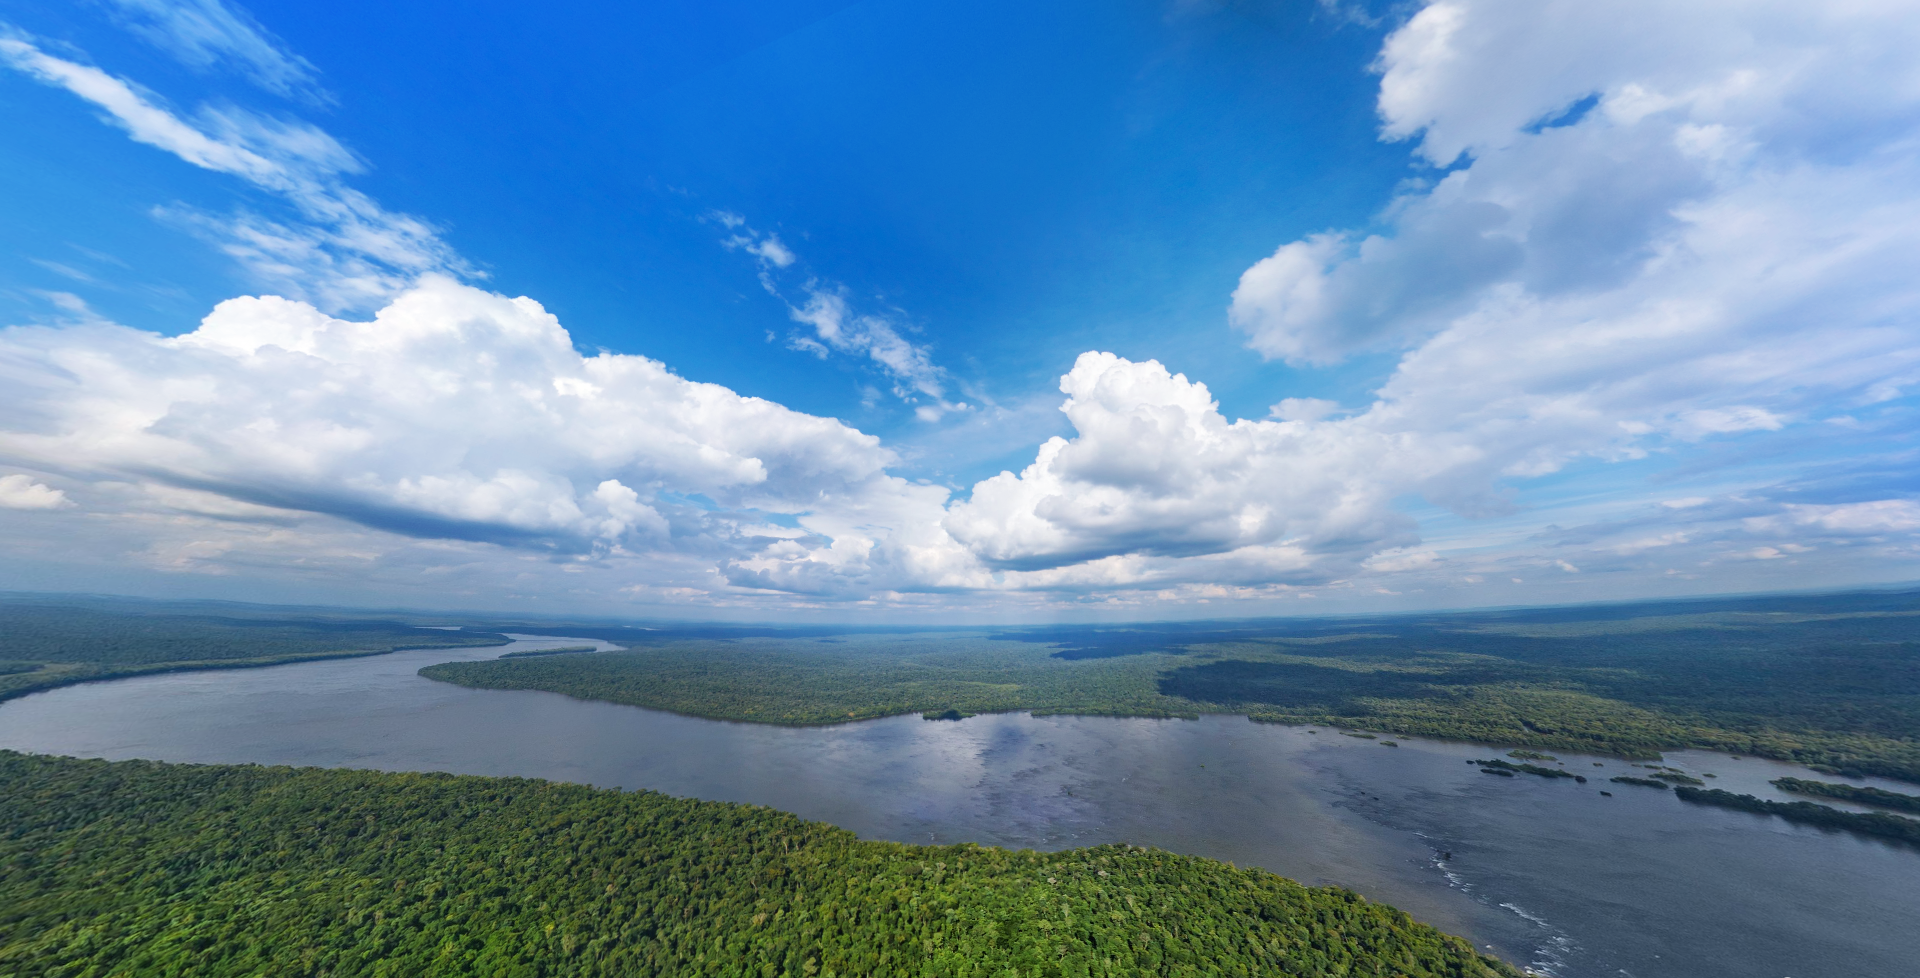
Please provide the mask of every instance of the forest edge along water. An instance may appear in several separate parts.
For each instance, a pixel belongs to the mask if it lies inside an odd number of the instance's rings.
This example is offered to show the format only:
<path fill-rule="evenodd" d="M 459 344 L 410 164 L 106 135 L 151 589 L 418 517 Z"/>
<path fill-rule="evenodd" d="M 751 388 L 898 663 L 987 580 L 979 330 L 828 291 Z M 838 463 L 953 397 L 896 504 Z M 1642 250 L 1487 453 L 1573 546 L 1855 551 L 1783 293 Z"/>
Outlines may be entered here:
<path fill-rule="evenodd" d="M 1143 841 L 1356 888 L 1550 974 L 1713 972 L 1702 956 L 1738 940 L 1784 961 L 1848 930 L 1821 915 L 1842 906 L 1856 919 L 1915 904 L 1909 887 L 1875 888 L 1869 838 L 1815 843 L 1777 831 L 1798 808 L 1770 782 L 1912 773 L 1913 683 L 1915 594 L 1868 593 L 1356 619 L 1306 619 L 1010 629 L 935 629 L 583 623 L 550 632 L 574 638 L 529 641 L 513 622 L 469 619 L 356 621 L 316 610 L 101 608 L 67 622 L 17 599 L 0 602 L 0 614 L 27 610 L 26 651 L 53 661 L 172 665 L 211 646 L 239 656 L 257 635 L 304 655 L 425 634 L 444 647 L 515 641 L 505 648 L 397 652 L 331 670 L 316 662 L 225 674 L 178 673 L 40 694 L 0 709 L 0 728 L 42 697 L 143 694 L 47 749 L 64 753 L 517 774 L 769 804 L 849 827 L 869 838 L 1063 848 L 1095 841 Z M 1667 930 L 1699 911 L 1643 892 L 1647 879 L 1687 880 L 1669 895 L 1705 890 L 1737 907 L 1754 881 L 1802 894 L 1833 865 L 1796 873 L 1789 864 L 1821 844 L 1824 863 L 1861 859 L 1864 888 L 1827 895 L 1752 934 L 1711 934 L 1782 913 L 1763 910 Z M 1899 783 L 1829 789 L 1824 828 L 1901 827 L 1858 799 L 1897 796 Z M 1786 844 L 1758 865 L 1751 843 L 1700 863 L 1730 829 Z M 1673 786 L 1710 790 L 1734 823 L 1715 823 Z M 1787 700 L 1742 679 L 1743 671 L 1796 679 Z M 1874 957 L 1872 940 L 1828 947 L 1827 961 Z M 1466 743 L 1418 739 L 1421 732 L 1511 747 L 1502 760 Z M 1736 747 L 1746 759 L 1710 754 L 1690 766 L 1686 746 Z M 1752 752 L 1811 762 L 1811 770 L 1753 759 Z M 62 627 L 111 640 L 62 643 Z M 1621 849 L 1649 853 L 1618 874 Z M 1713 831 L 1678 844 L 1674 827 Z M 153 707 L 151 723 L 117 724 Z M 102 615 L 136 621 L 101 630 Z M 474 688 L 426 683 L 413 672 Z"/>
<path fill-rule="evenodd" d="M 1899 922 L 1920 905 L 1920 862 L 1910 850 L 1740 812 L 1683 806 L 1670 792 L 1600 794 L 1569 779 L 1491 779 L 1478 774 L 1488 748 L 1399 736 L 1396 750 L 1316 726 L 1254 725 L 1241 716 L 1207 715 L 1193 721 L 997 713 L 937 724 L 909 715 L 835 726 L 795 727 L 714 721 L 539 692 L 465 689 L 415 675 L 434 663 L 581 645 L 582 637 L 531 639 L 518 634 L 510 647 L 422 651 L 222 672 L 173 673 L 56 689 L 0 705 L 0 746 L 39 753 L 220 763 L 264 763 L 529 776 L 771 806 L 852 829 L 863 838 L 942 844 L 965 842 L 1047 850 L 1121 841 L 1255 865 L 1307 883 L 1337 883 L 1408 911 L 1506 958 L 1551 975 L 1696 975 L 1896 973 L 1920 951 Z M 1556 752 L 1555 766 L 1606 773 L 1685 772 L 1729 790 L 1784 800 L 1767 782 L 1813 772 L 1778 762 L 1681 750 L 1652 768 L 1614 757 Z"/>

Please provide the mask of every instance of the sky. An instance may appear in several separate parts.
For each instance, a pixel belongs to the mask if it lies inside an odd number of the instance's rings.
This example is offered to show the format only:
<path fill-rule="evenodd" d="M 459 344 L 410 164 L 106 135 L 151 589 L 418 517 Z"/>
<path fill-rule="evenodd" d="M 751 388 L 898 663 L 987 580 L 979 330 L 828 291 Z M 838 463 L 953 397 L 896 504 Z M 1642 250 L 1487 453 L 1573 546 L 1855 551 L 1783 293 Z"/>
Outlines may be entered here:
<path fill-rule="evenodd" d="M 1920 579 L 1920 425 L 1920 8 L 1908 3 L 1228 0 L 1034 4 L 817 0 L 543 5 L 0 0 L 0 589 L 639 617 L 928 622 L 1169 619 L 1549 604 L 1899 583 Z"/>

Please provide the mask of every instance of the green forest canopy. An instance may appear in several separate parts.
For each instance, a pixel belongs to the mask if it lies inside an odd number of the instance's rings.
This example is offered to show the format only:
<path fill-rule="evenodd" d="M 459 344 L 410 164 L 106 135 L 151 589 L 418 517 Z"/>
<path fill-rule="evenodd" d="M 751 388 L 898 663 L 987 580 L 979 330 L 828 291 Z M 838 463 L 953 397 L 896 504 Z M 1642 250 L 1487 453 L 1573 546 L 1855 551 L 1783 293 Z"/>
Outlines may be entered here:
<path fill-rule="evenodd" d="M 546 690 L 715 718 L 813 725 L 913 712 L 1033 710 L 1039 712 L 1165 716 L 1241 711 L 1261 721 L 1322 724 L 1501 744 L 1650 757 L 1670 748 L 1699 747 L 1798 761 L 1831 772 L 1920 780 L 1920 592 L 1872 593 L 1343 619 L 1290 619 L 1042 629 L 905 630 L 702 626 L 650 630 L 548 624 L 558 632 L 631 644 L 630 651 L 529 660 L 452 663 L 422 670 L 428 677 L 475 687 Z"/>
<path fill-rule="evenodd" d="M 1342 619 L 1287 619 L 1012 629 L 931 629 L 634 624 L 433 617 L 354 618 L 341 612 L 0 595 L 0 699 L 71 682 L 172 669 L 247 666 L 396 649 L 502 644 L 505 630 L 595 638 L 631 645 L 631 651 L 447 664 L 423 670 L 432 678 L 479 687 L 539 689 L 718 718 L 779 723 L 826 723 L 898 714 L 1021 710 L 1144 717 L 1242 711 L 1257 720 L 1331 725 L 1492 743 L 1645 757 L 1687 745 L 1793 760 L 1833 773 L 1882 775 L 1920 782 L 1920 592 L 1866 593 Z M 464 632 L 421 627 L 428 622 L 466 625 Z"/>
<path fill-rule="evenodd" d="M 1518 972 L 1399 912 L 1336 888 L 1308 888 L 1265 872 L 1123 845 L 1051 853 L 861 842 L 850 832 L 765 808 L 515 779 L 308 769 L 89 761 L 0 753 L 0 973 L 22 976 L 138 974 L 251 975 L 577 975 L 944 976 L 1267 975 L 1420 978 L 1513 978 Z"/>

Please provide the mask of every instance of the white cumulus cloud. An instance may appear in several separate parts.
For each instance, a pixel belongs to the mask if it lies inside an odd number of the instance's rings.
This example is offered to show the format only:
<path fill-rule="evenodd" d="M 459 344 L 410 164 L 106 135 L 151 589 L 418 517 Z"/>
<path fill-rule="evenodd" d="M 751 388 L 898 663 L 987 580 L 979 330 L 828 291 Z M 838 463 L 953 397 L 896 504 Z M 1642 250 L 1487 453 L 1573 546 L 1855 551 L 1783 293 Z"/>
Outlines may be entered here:
<path fill-rule="evenodd" d="M 1134 363 L 1107 353 L 1084 353 L 1060 384 L 1069 397 L 1062 409 L 1079 433 L 1071 440 L 1055 437 L 1041 447 L 1034 463 L 1018 475 L 1006 471 L 975 486 L 970 500 L 954 505 L 945 523 L 952 535 L 997 567 L 1033 571 L 1129 555 L 1170 558 L 1237 553 L 1264 567 L 1260 548 L 1282 548 L 1293 573 L 1325 577 L 1310 555 L 1328 555 L 1335 567 L 1346 570 L 1375 551 L 1413 542 L 1412 522 L 1389 507 L 1397 482 L 1389 471 L 1411 460 L 1397 455 L 1390 435 L 1338 422 L 1226 420 L 1204 385 L 1170 373 L 1157 362 Z M 1225 567 L 1217 562 L 1190 569 L 1215 574 Z"/>
<path fill-rule="evenodd" d="M 1376 230 L 1331 231 L 1291 242 L 1246 272 L 1232 304 L 1232 320 L 1266 356 L 1322 364 L 1361 350 L 1411 348 L 1474 318 L 1497 317 L 1551 330 L 1565 355 L 1610 343 L 1607 331 L 1638 326 L 1630 341 L 1650 358 L 1744 352 L 1725 362 L 1766 371 L 1813 333 L 1846 336 L 1849 347 L 1802 367 L 1815 369 L 1890 341 L 1862 334 L 1903 326 L 1917 292 L 1906 268 L 1920 231 L 1913 121 L 1920 104 L 1920 71 L 1909 54 L 1920 40 L 1920 12 L 1900 3 L 1778 4 L 1741 2 L 1584 4 L 1568 0 L 1517 5 L 1480 0 L 1445 0 L 1427 5 L 1388 39 L 1378 59 L 1384 136 L 1415 140 L 1419 154 L 1436 164 L 1465 163 L 1396 198 Z M 1582 104 L 1591 109 L 1558 125 L 1540 126 Z"/>
<path fill-rule="evenodd" d="M 0 475 L 0 507 L 24 510 L 40 510 L 55 509 L 70 505 L 63 491 L 42 484 L 23 474 Z"/>
<path fill-rule="evenodd" d="M 119 326 L 15 327 L 0 332 L 0 457 L 98 482 L 152 483 L 288 512 L 320 514 L 407 537 L 482 541 L 515 550 L 602 559 L 651 551 L 696 552 L 745 586 L 822 590 L 939 582 L 968 559 L 937 527 L 947 490 L 908 482 L 885 471 L 895 457 L 874 438 L 839 423 L 680 377 L 644 356 L 578 354 L 560 323 L 532 300 L 505 298 L 431 275 L 364 322 L 332 318 L 309 304 L 276 297 L 240 298 L 221 303 L 195 331 L 172 339 Z"/>
<path fill-rule="evenodd" d="M 985 481 L 947 517 L 950 531 L 994 566 L 1018 571 L 1116 565 L 1185 558 L 1185 573 L 1221 572 L 1233 554 L 1290 547 L 1301 579 L 1417 567 L 1373 554 L 1410 544 L 1414 529 L 1393 502 L 1412 493 L 1470 518 L 1514 512 L 1514 491 L 1579 459 L 1626 460 L 1704 440 L 1785 430 L 1810 407 L 1889 388 L 1920 363 L 1920 137 L 1920 9 L 1905 4 L 1625 3 L 1443 1 L 1426 4 L 1386 40 L 1377 63 L 1384 138 L 1409 139 L 1438 171 L 1400 193 L 1372 229 L 1326 231 L 1286 243 L 1243 275 L 1229 315 L 1256 351 L 1300 365 L 1332 363 L 1359 351 L 1400 350 L 1400 362 L 1368 407 L 1338 419 L 1330 403 L 1294 397 L 1275 404 L 1272 421 L 1228 421 L 1202 386 L 1159 367 L 1089 353 L 1062 382 L 1077 436 L 1043 445 L 1031 467 Z M 1777 524 L 1805 533 L 1907 512 L 1892 500 Z M 1550 556 L 1532 565 L 1598 570 L 1605 562 Z"/>
<path fill-rule="evenodd" d="M 0 501 L 43 500 L 8 520 L 64 521 L 43 546 L 137 525 L 151 566 L 220 573 L 300 559 L 343 569 L 385 565 L 394 539 L 412 541 L 411 573 L 558 589 L 554 575 L 591 572 L 610 591 L 671 600 L 776 593 L 826 601 L 1030 591 L 1115 603 L 1269 599 L 1302 589 L 1449 581 L 1478 588 L 1581 588 L 1615 573 L 1792 585 L 1916 561 L 1920 514 L 1912 500 L 1855 492 L 1843 501 L 1731 484 L 1653 489 L 1573 527 L 1520 525 L 1529 479 L 1739 439 L 1783 438 L 1841 405 L 1885 404 L 1920 374 L 1920 60 L 1920 7 L 1854 0 L 1831 4 L 1437 0 L 1390 34 L 1377 60 L 1383 138 L 1409 141 L 1432 167 L 1367 225 L 1288 240 L 1243 274 L 1228 317 L 1257 352 L 1304 366 L 1387 350 L 1399 361 L 1366 403 L 1285 396 L 1263 420 L 1228 418 L 1205 385 L 1153 362 L 1088 351 L 1060 381 L 1072 436 L 1048 439 L 1025 467 L 978 482 L 963 498 L 895 475 L 896 454 L 853 427 L 680 377 L 643 355 L 583 355 L 542 307 L 456 283 L 461 264 L 426 224 L 387 212 L 343 183 L 362 163 L 318 128 L 229 110 L 183 115 L 123 80 L 10 37 L 0 42 L 6 64 L 94 103 L 137 140 L 282 195 L 290 218 L 172 212 L 288 294 L 222 302 L 194 332 L 171 339 L 98 321 L 0 330 L 0 461 L 57 478 L 59 491 L 19 474 L 0 478 Z M 949 378 L 898 315 L 860 310 L 844 288 L 808 275 L 791 246 L 727 213 L 713 215 L 797 324 L 795 347 L 864 359 L 929 416 L 948 411 Z M 1417 497 L 1459 516 L 1447 542 L 1424 541 L 1407 503 Z M 1498 539 L 1458 528 L 1485 516 L 1512 520 Z M 369 320 L 333 315 L 359 302 L 379 309 Z"/>

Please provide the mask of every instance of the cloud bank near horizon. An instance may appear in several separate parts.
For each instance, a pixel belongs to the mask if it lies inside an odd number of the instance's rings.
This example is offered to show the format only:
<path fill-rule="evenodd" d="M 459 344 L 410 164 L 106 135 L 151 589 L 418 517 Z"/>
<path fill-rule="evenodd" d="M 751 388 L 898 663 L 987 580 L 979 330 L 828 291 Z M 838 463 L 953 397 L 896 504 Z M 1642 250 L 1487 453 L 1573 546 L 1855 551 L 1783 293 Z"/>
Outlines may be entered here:
<path fill-rule="evenodd" d="M 1148 363 L 1088 352 L 1061 381 L 1075 438 L 1050 440 L 1025 472 L 985 479 L 965 498 L 891 473 L 900 460 L 877 439 L 838 422 L 683 378 L 645 356 L 578 353 L 561 324 L 531 299 L 510 299 L 442 277 L 428 277 L 365 322 L 334 318 L 307 304 L 273 296 L 225 301 L 194 332 L 171 338 L 106 323 L 0 331 L 0 454 L 35 473 L 0 480 L 0 503 L 93 536 L 145 542 L 133 555 L 150 567 L 228 575 L 249 566 L 284 574 L 422 574 L 511 579 L 538 592 L 570 583 L 644 603 L 888 604 L 936 611 L 990 595 L 1008 609 L 1093 599 L 1125 604 L 1268 598 L 1365 581 L 1473 572 L 1476 565 L 1418 547 L 1419 527 L 1393 504 L 1403 491 L 1490 490 L 1501 463 L 1465 433 L 1405 425 L 1406 412 L 1384 401 L 1358 416 L 1327 420 L 1226 420 L 1202 385 Z M 1669 500 L 1648 516 L 1600 532 L 1555 556 L 1492 554 L 1479 574 L 1638 567 L 1702 548 L 1741 563 L 1906 545 L 1920 529 L 1920 507 L 1905 499 L 1814 505 L 1738 497 Z"/>
<path fill-rule="evenodd" d="M 230 111 L 185 119 L 114 76 L 6 38 L 0 51 L 16 69 L 98 105 L 135 139 L 282 195 L 306 223 L 265 225 L 243 215 L 218 220 L 222 248 L 280 293 L 224 301 L 192 333 L 170 338 L 98 321 L 0 330 L 0 461 L 0 515 L 23 550 L 57 562 L 62 542 L 155 569 L 600 602 L 776 608 L 1038 609 L 1065 603 L 1123 608 L 1423 588 L 1512 596 L 1495 586 L 1551 579 L 1553 599 L 1586 600 L 1610 576 L 1618 594 L 1688 578 L 1723 589 L 1910 576 L 1920 554 L 1920 502 L 1882 479 L 1814 492 L 1805 472 L 1678 498 L 1638 483 L 1607 504 L 1566 509 L 1585 521 L 1488 536 L 1470 528 L 1518 512 L 1517 490 L 1548 478 L 1764 439 L 1897 430 L 1919 370 L 1920 159 L 1920 13 L 1893 5 L 1639 4 L 1631 17 L 1578 5 L 1443 0 L 1424 7 L 1386 37 L 1378 58 L 1382 139 L 1413 140 L 1433 176 L 1407 185 L 1370 228 L 1331 230 L 1284 244 L 1241 276 L 1228 317 L 1259 355 L 1308 366 L 1384 351 L 1399 361 L 1367 406 L 1282 398 L 1267 419 L 1227 419 L 1204 384 L 1149 361 L 1087 351 L 1060 380 L 1073 437 L 1049 439 L 1021 472 L 1002 472 L 961 494 L 905 477 L 896 453 L 854 427 L 681 377 L 644 355 L 578 353 L 563 325 L 532 299 L 501 297 L 460 281 L 467 268 L 424 222 L 387 212 L 343 182 L 360 164 L 317 127 Z M 909 392 L 944 405 L 940 373 L 921 348 L 861 322 L 812 281 L 793 315 L 824 349 L 874 358 Z M 797 260 L 777 237 L 746 232 L 734 244 L 772 273 Z M 1411 499 L 1452 515 L 1443 540 L 1413 515 Z M 1909 448 L 1850 465 L 1910 470 Z"/>

